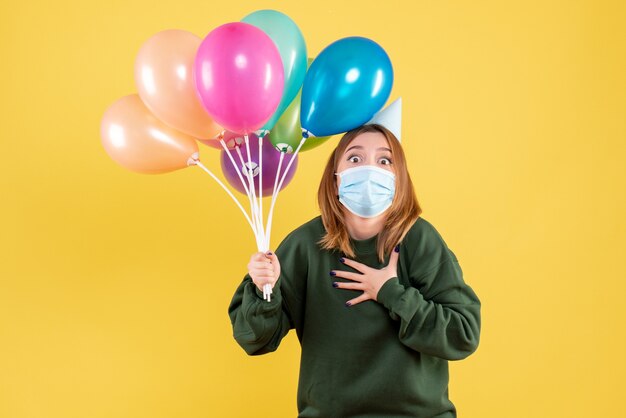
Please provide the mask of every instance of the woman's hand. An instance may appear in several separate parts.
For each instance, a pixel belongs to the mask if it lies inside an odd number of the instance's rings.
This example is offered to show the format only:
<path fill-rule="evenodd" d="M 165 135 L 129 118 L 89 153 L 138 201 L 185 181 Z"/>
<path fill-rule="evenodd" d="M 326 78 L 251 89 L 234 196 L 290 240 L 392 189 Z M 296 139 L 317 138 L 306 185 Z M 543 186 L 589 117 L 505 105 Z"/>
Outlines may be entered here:
<path fill-rule="evenodd" d="M 340 261 L 360 272 L 361 274 L 338 270 L 331 270 L 330 276 L 345 278 L 354 282 L 334 282 L 333 286 L 337 288 L 352 290 L 360 290 L 364 292 L 361 295 L 353 299 L 346 302 L 346 306 L 352 306 L 367 300 L 377 300 L 377 296 L 380 289 L 390 278 L 397 277 L 397 266 L 399 255 L 399 244 L 391 254 L 389 262 L 387 266 L 380 269 L 375 269 L 350 259 L 344 258 Z"/>
<path fill-rule="evenodd" d="M 269 283 L 273 288 L 280 275 L 281 270 L 279 261 L 276 255 L 271 252 L 266 253 L 258 252 L 251 256 L 250 262 L 248 264 L 248 271 L 253 281 L 259 290 L 263 291 L 263 285 L 268 284 Z"/>

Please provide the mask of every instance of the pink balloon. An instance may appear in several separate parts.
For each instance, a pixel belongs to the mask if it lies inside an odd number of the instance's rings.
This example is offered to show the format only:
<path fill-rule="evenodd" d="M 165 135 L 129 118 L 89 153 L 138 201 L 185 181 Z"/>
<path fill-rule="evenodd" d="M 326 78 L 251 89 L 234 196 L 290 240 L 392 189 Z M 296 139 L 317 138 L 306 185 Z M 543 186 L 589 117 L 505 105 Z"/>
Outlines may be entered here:
<path fill-rule="evenodd" d="M 198 95 L 205 109 L 217 123 L 226 129 L 241 134 L 248 134 L 261 128 L 270 118 L 276 110 L 282 97 L 284 86 L 284 71 L 281 57 L 275 44 L 267 34 L 255 26 L 241 22 L 235 22 L 220 26 L 210 32 L 202 42 L 196 54 L 194 66 L 194 79 Z"/>

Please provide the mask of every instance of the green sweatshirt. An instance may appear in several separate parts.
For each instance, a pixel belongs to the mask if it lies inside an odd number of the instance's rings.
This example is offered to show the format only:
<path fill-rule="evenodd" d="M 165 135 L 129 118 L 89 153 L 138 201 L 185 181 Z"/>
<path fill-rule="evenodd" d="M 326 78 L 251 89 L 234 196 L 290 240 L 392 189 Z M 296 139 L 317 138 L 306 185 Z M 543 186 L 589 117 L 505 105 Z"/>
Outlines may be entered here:
<path fill-rule="evenodd" d="M 400 246 L 397 277 L 388 280 L 381 288 L 376 301 L 369 300 L 347 308 L 345 302 L 359 295 L 361 291 L 333 288 L 332 282 L 350 280 L 330 276 L 330 270 L 356 271 L 340 262 L 341 252 L 322 250 L 317 243 L 325 231 L 320 217 L 316 217 L 289 234 L 275 251 L 281 264 L 281 273 L 270 302 L 263 300 L 262 294 L 247 275 L 236 291 L 229 307 L 229 312 L 235 339 L 250 356 L 275 351 L 288 331 L 294 327 L 302 348 L 297 400 L 299 417 L 395 417 L 441 418 L 456 417 L 456 409 L 448 395 L 449 370 L 448 361 L 466 358 L 478 348 L 480 330 L 480 300 L 470 286 L 464 282 L 461 268 L 456 257 L 433 226 L 422 217 L 416 221 Z M 387 266 L 389 255 L 382 264 L 377 260 L 376 236 L 365 240 L 351 240 L 357 255 L 356 260 L 374 268 Z"/>

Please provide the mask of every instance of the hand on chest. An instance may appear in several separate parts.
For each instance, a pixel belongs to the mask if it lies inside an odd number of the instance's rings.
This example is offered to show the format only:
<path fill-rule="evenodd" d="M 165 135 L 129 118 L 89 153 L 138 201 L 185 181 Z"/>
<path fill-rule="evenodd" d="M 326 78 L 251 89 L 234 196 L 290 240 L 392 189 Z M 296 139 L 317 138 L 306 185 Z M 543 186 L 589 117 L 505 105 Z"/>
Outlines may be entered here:
<path fill-rule="evenodd" d="M 364 302 L 375 301 L 379 290 L 388 280 L 398 276 L 399 266 L 399 252 L 395 251 L 382 262 L 378 258 L 376 253 L 359 254 L 353 258 L 337 256 L 327 260 L 319 266 L 322 270 L 318 276 L 314 279 L 315 286 L 325 287 L 324 296 L 334 303 L 339 297 L 343 300 L 346 307 L 353 307 Z M 325 275 L 323 270 L 328 271 Z M 328 290 L 335 290 L 329 293 Z"/>

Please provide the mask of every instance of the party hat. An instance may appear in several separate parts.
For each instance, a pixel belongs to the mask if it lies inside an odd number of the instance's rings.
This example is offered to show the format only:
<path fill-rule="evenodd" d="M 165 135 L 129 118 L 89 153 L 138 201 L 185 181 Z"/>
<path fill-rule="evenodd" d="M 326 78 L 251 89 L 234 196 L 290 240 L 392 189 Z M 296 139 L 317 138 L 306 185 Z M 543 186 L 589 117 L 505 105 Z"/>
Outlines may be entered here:
<path fill-rule="evenodd" d="M 370 121 L 365 124 L 378 124 L 383 126 L 389 130 L 395 135 L 399 142 L 401 142 L 401 121 L 402 99 L 398 98 L 388 106 L 376 113 Z"/>

